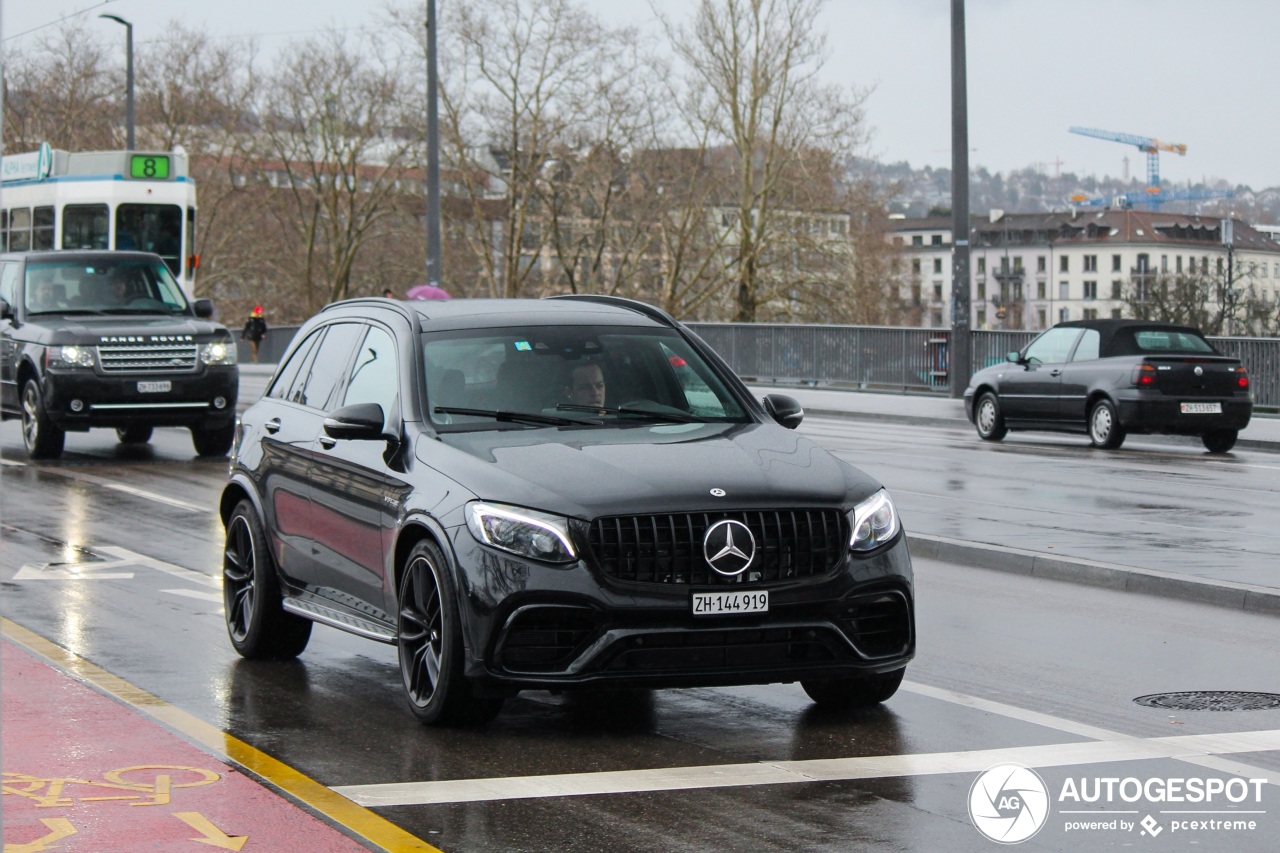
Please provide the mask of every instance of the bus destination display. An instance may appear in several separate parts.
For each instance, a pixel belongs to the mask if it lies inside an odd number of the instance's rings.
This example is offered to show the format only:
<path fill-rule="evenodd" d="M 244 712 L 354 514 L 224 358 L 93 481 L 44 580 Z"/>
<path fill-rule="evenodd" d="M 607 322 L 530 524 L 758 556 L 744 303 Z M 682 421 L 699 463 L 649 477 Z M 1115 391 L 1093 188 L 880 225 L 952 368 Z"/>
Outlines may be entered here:
<path fill-rule="evenodd" d="M 130 177 L 136 179 L 164 180 L 169 178 L 170 172 L 170 157 L 163 155 L 143 155 L 135 154 L 130 156 Z"/>

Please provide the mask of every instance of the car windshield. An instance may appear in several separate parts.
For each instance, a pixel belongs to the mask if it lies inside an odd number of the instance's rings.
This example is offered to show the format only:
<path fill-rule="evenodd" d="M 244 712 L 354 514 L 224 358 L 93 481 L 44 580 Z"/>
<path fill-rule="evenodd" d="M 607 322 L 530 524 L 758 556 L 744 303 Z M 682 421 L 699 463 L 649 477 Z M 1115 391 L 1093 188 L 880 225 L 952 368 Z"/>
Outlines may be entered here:
<path fill-rule="evenodd" d="M 574 427 L 645 423 L 744 422 L 747 412 L 706 362 L 675 330 L 619 326 L 527 326 L 491 329 L 430 332 L 422 336 L 429 418 L 442 431 L 501 428 Z"/>
<path fill-rule="evenodd" d="M 28 314 L 187 314 L 190 309 L 179 285 L 161 260 L 136 259 L 83 261 L 55 259 L 28 262 L 25 278 L 25 304 Z"/>

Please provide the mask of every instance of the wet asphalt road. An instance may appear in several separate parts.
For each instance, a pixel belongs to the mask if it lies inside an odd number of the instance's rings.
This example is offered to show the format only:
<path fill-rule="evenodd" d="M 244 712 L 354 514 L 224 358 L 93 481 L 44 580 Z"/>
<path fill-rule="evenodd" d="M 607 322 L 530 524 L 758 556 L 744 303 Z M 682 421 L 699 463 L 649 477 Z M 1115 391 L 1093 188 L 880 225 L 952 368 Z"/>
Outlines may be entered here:
<path fill-rule="evenodd" d="M 483 793 L 419 787 L 411 804 L 376 807 L 377 813 L 446 851 L 567 850 L 993 850 L 970 822 L 966 803 L 979 770 L 1007 760 L 1036 767 L 1055 796 L 1069 777 L 1268 777 L 1280 782 L 1280 711 L 1178 713 L 1134 705 L 1140 694 L 1188 690 L 1280 691 L 1280 642 L 1273 617 L 917 560 L 919 653 L 902 691 L 882 708 L 858 715 L 820 715 L 795 685 L 585 696 L 521 695 L 487 729 L 437 732 L 418 726 L 402 706 L 394 649 L 319 627 L 299 662 L 240 662 L 226 641 L 216 584 L 222 531 L 214 511 L 226 461 L 196 460 L 185 430 L 159 430 L 149 448 L 122 449 L 109 431 L 70 436 L 63 460 L 38 466 L 25 464 L 15 423 L 0 424 L 0 605 L 3 615 L 354 798 L 376 798 L 384 784 L 486 778 Z M 1255 578 L 1276 570 L 1280 457 L 1250 450 L 1214 461 L 1198 451 L 1132 442 L 1120 453 L 1093 451 L 1080 439 L 1047 436 L 987 445 L 960 431 L 810 418 L 804 430 L 888 484 L 910 530 L 1150 567 Z M 1158 837 L 1104 829 L 1068 832 L 1060 803 L 1042 831 L 1019 849 L 1272 850 L 1280 833 L 1280 786 L 1266 784 L 1261 803 L 1233 804 L 1225 811 L 1256 811 L 1257 830 L 1240 832 L 1175 831 L 1159 805 L 1115 803 L 1103 818 L 1135 821 L 1150 813 L 1164 824 Z M 521 789 L 543 790 L 601 772 L 616 773 L 575 796 L 514 798 Z M 1270 733 L 1245 743 L 1159 740 L 1254 731 Z M 848 759 L 905 755 L 915 759 L 871 766 Z M 78 573 L 26 570 L 49 564 L 76 563 Z M 695 766 L 712 778 L 682 789 Z M 533 775 L 555 777 L 529 785 L 512 780 Z M 750 781 L 756 767 L 769 784 L 732 784 Z"/>

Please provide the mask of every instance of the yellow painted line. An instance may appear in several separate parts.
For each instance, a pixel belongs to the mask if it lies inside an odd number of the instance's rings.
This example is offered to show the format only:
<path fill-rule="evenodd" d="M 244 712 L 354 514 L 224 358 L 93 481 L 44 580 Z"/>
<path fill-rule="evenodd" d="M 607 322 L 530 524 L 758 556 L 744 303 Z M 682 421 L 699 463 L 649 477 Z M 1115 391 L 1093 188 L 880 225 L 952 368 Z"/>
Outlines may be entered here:
<path fill-rule="evenodd" d="M 219 758 L 244 767 L 361 838 L 391 853 L 444 853 L 437 848 L 406 832 L 396 825 L 244 742 L 85 660 L 6 618 L 0 617 L 0 627 L 4 637 L 50 663 L 57 668 L 89 684 L 173 729 Z"/>

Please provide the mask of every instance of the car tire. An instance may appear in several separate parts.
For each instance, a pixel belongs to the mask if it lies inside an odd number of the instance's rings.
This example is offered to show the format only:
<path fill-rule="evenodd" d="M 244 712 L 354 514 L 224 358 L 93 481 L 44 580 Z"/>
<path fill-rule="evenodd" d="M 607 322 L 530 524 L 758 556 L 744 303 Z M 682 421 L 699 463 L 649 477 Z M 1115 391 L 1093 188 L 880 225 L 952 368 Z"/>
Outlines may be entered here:
<path fill-rule="evenodd" d="M 1000 441 L 1007 435 L 1008 431 L 1000 407 L 998 397 L 992 392 L 985 392 L 979 398 L 975 406 L 975 427 L 979 436 L 984 440 L 991 441 Z"/>
<path fill-rule="evenodd" d="M 464 658 L 460 620 L 452 574 L 443 554 L 433 541 L 423 540 L 415 545 L 407 557 L 398 589 L 397 646 L 404 690 L 411 710 L 423 724 L 447 726 L 484 724 L 494 718 L 504 704 L 501 698 L 475 698 L 463 672 Z"/>
<path fill-rule="evenodd" d="M 235 429 L 234 422 L 225 426 L 206 429 L 192 426 L 191 431 L 194 446 L 198 456 L 203 457 L 225 456 L 231 448 L 234 439 Z"/>
<path fill-rule="evenodd" d="M 1114 405 L 1108 400 L 1103 399 L 1098 401 L 1089 411 L 1088 422 L 1088 432 L 1090 440 L 1095 447 L 1102 449 L 1118 449 L 1125 440 L 1126 432 L 1120 423 Z"/>
<path fill-rule="evenodd" d="M 29 378 L 23 386 L 22 399 L 22 430 L 24 445 L 30 459 L 57 459 L 62 453 L 65 442 L 65 431 L 56 426 L 48 416 L 39 383 L 35 378 Z"/>
<path fill-rule="evenodd" d="M 245 658 L 283 660 L 295 658 L 305 650 L 311 634 L 312 621 L 283 610 L 278 577 L 272 564 L 261 520 L 251 501 L 241 500 L 227 521 L 223 565 L 223 594 L 225 621 L 232 644 L 238 653 Z"/>
<path fill-rule="evenodd" d="M 145 444 L 151 439 L 153 432 L 153 427 L 149 425 L 133 425 L 125 427 L 118 427 L 116 431 L 119 442 L 125 444 Z"/>
<path fill-rule="evenodd" d="M 1207 450 L 1212 453 L 1225 453 L 1229 451 L 1235 446 L 1238 435 L 1238 430 L 1214 430 L 1203 435 L 1202 441 Z"/>
<path fill-rule="evenodd" d="M 808 696 L 821 707 L 836 709 L 847 709 L 868 707 L 884 702 L 895 694 L 905 676 L 905 668 L 895 671 L 859 677 L 831 680 L 802 680 L 801 685 Z"/>

